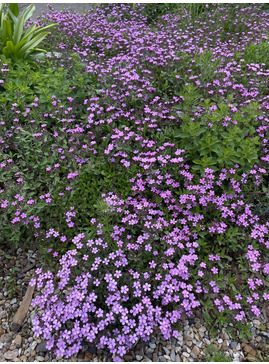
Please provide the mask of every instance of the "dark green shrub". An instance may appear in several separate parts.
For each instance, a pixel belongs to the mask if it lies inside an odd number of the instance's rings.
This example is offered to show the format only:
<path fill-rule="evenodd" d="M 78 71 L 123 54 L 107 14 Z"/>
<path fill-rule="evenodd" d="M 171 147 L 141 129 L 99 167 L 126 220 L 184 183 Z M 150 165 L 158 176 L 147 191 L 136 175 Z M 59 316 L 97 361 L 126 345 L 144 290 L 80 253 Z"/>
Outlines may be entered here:
<path fill-rule="evenodd" d="M 254 103 L 250 104 L 232 117 L 236 122 L 235 126 L 230 116 L 228 117 L 229 123 L 224 123 L 229 113 L 229 106 L 226 104 L 218 104 L 218 108 L 213 113 L 208 110 L 202 117 L 194 121 L 186 114 L 182 115 L 183 122 L 180 131 L 173 134 L 177 140 L 178 147 L 185 150 L 187 155 L 187 161 L 191 166 L 194 173 L 203 173 L 206 167 L 216 170 L 220 170 L 223 168 L 230 168 L 237 164 L 240 166 L 240 172 L 247 172 L 258 160 L 258 154 L 260 142 L 258 136 L 255 136 L 255 125 L 258 123 L 254 120 L 259 114 L 258 105 Z M 209 105 L 209 99 L 204 102 Z M 224 128 L 223 124 L 228 126 Z"/>

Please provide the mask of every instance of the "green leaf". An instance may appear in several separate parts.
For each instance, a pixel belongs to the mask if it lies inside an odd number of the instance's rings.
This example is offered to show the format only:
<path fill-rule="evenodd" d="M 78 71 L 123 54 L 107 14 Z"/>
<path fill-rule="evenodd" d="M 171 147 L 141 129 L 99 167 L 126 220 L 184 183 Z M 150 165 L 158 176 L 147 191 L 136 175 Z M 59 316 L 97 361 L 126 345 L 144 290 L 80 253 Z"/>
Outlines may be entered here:
<path fill-rule="evenodd" d="M 13 42 L 15 46 L 19 42 L 22 37 L 24 24 L 24 17 L 25 16 L 21 15 L 17 23 L 14 28 L 13 41 Z"/>
<path fill-rule="evenodd" d="M 24 10 L 23 13 L 25 20 L 25 22 L 32 16 L 35 10 L 35 6 L 32 4 Z"/>
<path fill-rule="evenodd" d="M 37 35 L 44 31 L 49 29 L 51 28 L 60 25 L 57 23 L 53 23 L 51 24 L 50 24 L 42 28 L 35 33 L 35 35 Z"/>
<path fill-rule="evenodd" d="M 14 49 L 14 45 L 12 41 L 7 41 L 7 43 L 5 44 L 7 44 L 5 48 L 3 48 L 3 52 L 6 57 L 10 57 L 13 53 Z"/>
<path fill-rule="evenodd" d="M 36 46 L 45 38 L 48 33 L 46 31 L 44 34 L 40 34 L 36 36 L 30 41 L 28 42 L 23 46 L 18 54 L 19 57 L 25 57 L 31 50 L 33 51 Z"/>
<path fill-rule="evenodd" d="M 9 8 L 9 9 L 14 15 L 16 18 L 19 14 L 19 10 L 18 3 L 10 3 Z"/>
<path fill-rule="evenodd" d="M 10 22 L 11 20 L 13 25 L 17 23 L 18 19 L 17 16 L 15 16 L 13 12 L 9 9 L 7 11 L 7 17 Z"/>

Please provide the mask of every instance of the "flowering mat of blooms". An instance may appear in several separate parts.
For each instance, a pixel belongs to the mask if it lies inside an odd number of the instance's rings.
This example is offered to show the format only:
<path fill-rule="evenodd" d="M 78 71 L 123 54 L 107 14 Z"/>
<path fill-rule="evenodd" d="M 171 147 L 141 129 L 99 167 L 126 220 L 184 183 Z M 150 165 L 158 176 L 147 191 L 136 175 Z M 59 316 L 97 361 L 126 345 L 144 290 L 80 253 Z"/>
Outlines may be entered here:
<path fill-rule="evenodd" d="M 60 360 L 97 360 L 94 354 L 104 352 L 104 361 L 177 361 L 205 360 L 205 344 L 215 343 L 215 348 L 224 350 L 231 360 L 264 360 L 268 352 L 269 246 L 268 162 L 269 60 L 269 16 L 259 4 L 186 6 L 158 4 L 102 4 L 84 14 L 51 10 L 35 22 L 43 26 L 50 22 L 58 23 L 41 45 L 52 52 L 47 58 L 14 63 L 1 59 L 0 172 L 1 274 L 0 313 L 0 345 L 2 360 L 32 360 L 35 356 L 37 343 L 44 346 L 37 360 L 56 358 Z M 25 329 L 12 340 L 9 326 L 28 284 L 35 289 Z M 22 359 L 21 333 L 32 336 Z"/>

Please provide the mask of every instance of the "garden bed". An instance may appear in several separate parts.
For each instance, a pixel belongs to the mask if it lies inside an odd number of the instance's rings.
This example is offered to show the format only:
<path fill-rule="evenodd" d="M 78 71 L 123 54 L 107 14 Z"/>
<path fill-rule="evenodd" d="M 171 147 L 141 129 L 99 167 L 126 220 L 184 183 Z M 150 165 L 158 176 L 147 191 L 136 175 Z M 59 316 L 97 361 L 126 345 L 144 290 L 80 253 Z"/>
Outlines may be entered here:
<path fill-rule="evenodd" d="M 0 86 L 1 123 L 0 136 L 0 266 L 2 270 L 0 298 L 0 347 L 2 360 L 37 361 L 195 361 L 212 360 L 255 361 L 265 360 L 268 354 L 269 244 L 268 112 L 269 106 L 269 16 L 264 10 L 265 5 L 201 4 L 101 4 L 83 14 L 54 10 L 51 6 L 49 12 L 34 22 L 41 27 L 54 23 L 41 46 L 51 53 L 17 59 L 24 53 L 6 49 L 1 59 Z M 10 331 L 12 322 L 27 289 L 34 291 L 33 300 L 21 328 L 15 333 Z M 23 32 L 34 25 L 30 17 Z"/>

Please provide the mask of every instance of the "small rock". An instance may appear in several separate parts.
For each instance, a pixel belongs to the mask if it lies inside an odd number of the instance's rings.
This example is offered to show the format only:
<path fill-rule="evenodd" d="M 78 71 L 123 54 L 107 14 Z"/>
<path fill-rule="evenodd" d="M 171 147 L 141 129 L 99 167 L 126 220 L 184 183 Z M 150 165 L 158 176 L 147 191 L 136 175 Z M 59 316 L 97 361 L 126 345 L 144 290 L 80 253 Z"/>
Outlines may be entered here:
<path fill-rule="evenodd" d="M 147 357 L 143 357 L 145 358 L 141 361 L 144 362 L 152 362 L 152 360 Z"/>
<path fill-rule="evenodd" d="M 212 343 L 207 339 L 205 337 L 204 341 L 206 345 L 210 345 Z"/>
<path fill-rule="evenodd" d="M 22 343 L 22 339 L 21 335 L 17 334 L 19 335 L 16 335 L 14 342 L 17 346 L 18 349 L 20 347 Z"/>
<path fill-rule="evenodd" d="M 45 357 L 46 354 L 43 352 L 39 352 L 39 355 L 43 357 Z"/>
<path fill-rule="evenodd" d="M 136 355 L 136 360 L 141 361 L 143 358 L 144 357 L 140 355 Z"/>
<path fill-rule="evenodd" d="M 12 305 L 16 303 L 17 303 L 17 299 L 15 298 L 14 298 L 10 301 L 10 305 Z"/>
<path fill-rule="evenodd" d="M 30 344 L 29 348 L 30 346 L 31 350 L 35 350 L 36 346 L 37 348 L 37 343 L 38 342 L 34 341 Z"/>
<path fill-rule="evenodd" d="M 93 357 L 93 354 L 88 351 L 85 353 L 84 361 L 87 362 L 91 361 Z M 74 357 L 74 358 L 78 359 L 75 357 Z"/>
<path fill-rule="evenodd" d="M 195 322 L 195 320 L 191 318 L 189 318 L 188 321 L 189 325 L 193 325 Z"/>
<path fill-rule="evenodd" d="M 20 358 L 21 361 L 26 361 L 27 359 L 28 358 L 24 355 L 20 356 Z"/>
<path fill-rule="evenodd" d="M 46 347 L 46 341 L 42 341 L 39 345 L 38 343 L 37 350 L 37 352 L 44 352 L 46 353 L 48 351 Z"/>
<path fill-rule="evenodd" d="M 70 361 L 73 362 L 77 362 L 77 358 L 75 356 L 71 356 Z M 89 360 L 84 360 L 87 361 Z"/>
<path fill-rule="evenodd" d="M 162 362 L 166 362 L 166 360 L 164 356 L 159 356 L 159 361 Z"/>
<path fill-rule="evenodd" d="M 147 353 L 146 355 L 151 361 L 153 358 L 153 353 Z"/>
<path fill-rule="evenodd" d="M 219 338 L 221 339 L 218 339 L 218 343 L 220 344 L 223 343 L 223 339 Z"/>
<path fill-rule="evenodd" d="M 6 318 L 7 314 L 6 311 L 0 311 L 0 319 Z"/>
<path fill-rule="evenodd" d="M 170 356 L 165 354 L 163 356 L 166 360 L 171 361 Z"/>
<path fill-rule="evenodd" d="M 176 353 L 175 360 L 176 362 L 180 362 L 181 360 L 179 355 L 177 354 Z"/>
<path fill-rule="evenodd" d="M 195 355 L 192 351 L 190 354 L 191 357 L 188 359 L 194 358 L 192 359 L 197 359 L 197 355 Z"/>
<path fill-rule="evenodd" d="M 163 349 L 165 352 L 165 354 L 169 356 L 170 352 L 166 347 L 163 347 Z"/>
<path fill-rule="evenodd" d="M 188 329 L 185 333 L 185 338 L 188 342 L 188 340 L 193 340 L 194 338 L 194 334 L 192 329 Z"/>
<path fill-rule="evenodd" d="M 172 362 L 174 362 L 176 361 L 175 358 L 176 360 L 175 355 L 175 351 L 173 350 L 171 350 L 170 357 Z"/>
<path fill-rule="evenodd" d="M 196 345 L 192 348 L 192 352 L 197 356 L 200 354 L 200 350 Z"/>
<path fill-rule="evenodd" d="M 191 347 L 192 345 L 192 341 L 187 341 L 186 344 L 187 346 Z"/>
<path fill-rule="evenodd" d="M 153 362 L 157 362 L 158 360 L 158 356 L 156 352 L 154 352 L 153 355 Z"/>
<path fill-rule="evenodd" d="M 234 349 L 237 347 L 237 342 L 233 342 L 235 341 L 231 342 L 230 346 L 233 350 Z"/>
<path fill-rule="evenodd" d="M 189 358 L 190 356 L 191 355 L 186 352 L 183 352 L 182 354 L 185 358 Z"/>
<path fill-rule="evenodd" d="M 128 362 L 132 362 L 133 361 L 133 357 L 134 356 L 127 354 L 123 356 L 124 360 L 124 361 Z"/>
<path fill-rule="evenodd" d="M 248 361 L 253 362 L 259 361 L 258 357 L 257 359 L 256 351 L 253 349 L 247 356 L 245 359 Z"/>
<path fill-rule="evenodd" d="M 43 357 L 39 355 L 34 358 L 40 362 L 43 362 L 45 360 L 44 357 Z"/>
<path fill-rule="evenodd" d="M 150 341 L 149 346 L 150 348 L 155 349 L 156 348 L 156 344 L 151 342 Z"/>
<path fill-rule="evenodd" d="M 16 349 L 17 350 L 9 351 L 5 352 L 4 355 L 5 359 L 9 360 L 13 360 L 14 359 L 19 355 L 19 351 Z"/>
<path fill-rule="evenodd" d="M 88 351 L 92 354 L 96 354 L 97 352 L 97 351 L 96 347 L 92 346 L 91 345 L 88 349 Z"/>

